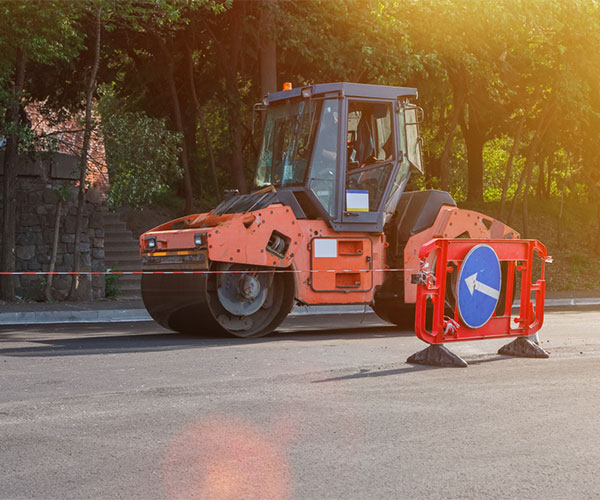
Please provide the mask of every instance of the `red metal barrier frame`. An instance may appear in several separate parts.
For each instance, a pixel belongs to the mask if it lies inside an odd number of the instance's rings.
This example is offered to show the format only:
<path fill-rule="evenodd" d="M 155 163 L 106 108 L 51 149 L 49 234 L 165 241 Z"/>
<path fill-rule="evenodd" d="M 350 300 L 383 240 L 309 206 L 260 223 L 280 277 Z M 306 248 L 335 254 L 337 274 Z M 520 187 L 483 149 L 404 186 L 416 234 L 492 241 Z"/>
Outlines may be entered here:
<path fill-rule="evenodd" d="M 422 279 L 417 288 L 415 331 L 418 338 L 430 344 L 532 335 L 540 329 L 543 323 L 545 290 L 544 270 L 548 258 L 545 246 L 536 240 L 488 240 L 458 239 L 434 239 L 422 246 L 419 256 L 422 263 L 421 274 Z M 488 245 L 494 249 L 501 263 L 506 263 L 506 276 L 503 276 L 504 300 L 504 310 L 495 312 L 486 324 L 476 329 L 469 328 L 461 320 L 455 303 L 453 316 L 445 315 L 445 300 L 447 287 L 452 285 L 447 283 L 448 273 L 458 273 L 465 257 L 471 248 L 480 244 Z M 521 279 L 520 302 L 520 312 L 511 325 L 511 312 L 513 300 L 514 276 L 520 274 Z M 532 283 L 533 264 L 536 257 L 541 258 L 541 270 L 540 279 Z M 535 295 L 535 303 L 530 299 L 533 291 Z"/>

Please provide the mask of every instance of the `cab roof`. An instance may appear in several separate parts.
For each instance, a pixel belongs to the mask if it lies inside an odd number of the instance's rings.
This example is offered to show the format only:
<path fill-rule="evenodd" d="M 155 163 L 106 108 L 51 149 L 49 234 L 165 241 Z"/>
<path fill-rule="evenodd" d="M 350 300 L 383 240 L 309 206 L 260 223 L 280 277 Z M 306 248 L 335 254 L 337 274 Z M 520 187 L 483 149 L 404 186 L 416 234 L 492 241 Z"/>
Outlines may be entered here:
<path fill-rule="evenodd" d="M 412 97 L 417 98 L 418 93 L 416 88 L 377 85 L 354 83 L 340 82 L 338 83 L 331 83 L 310 85 L 299 87 L 289 90 L 274 92 L 267 95 L 268 102 L 274 102 L 301 96 L 304 89 L 308 90 L 312 96 L 320 96 L 325 94 L 336 93 L 344 96 L 356 98 L 369 98 L 394 100 L 403 97 Z"/>

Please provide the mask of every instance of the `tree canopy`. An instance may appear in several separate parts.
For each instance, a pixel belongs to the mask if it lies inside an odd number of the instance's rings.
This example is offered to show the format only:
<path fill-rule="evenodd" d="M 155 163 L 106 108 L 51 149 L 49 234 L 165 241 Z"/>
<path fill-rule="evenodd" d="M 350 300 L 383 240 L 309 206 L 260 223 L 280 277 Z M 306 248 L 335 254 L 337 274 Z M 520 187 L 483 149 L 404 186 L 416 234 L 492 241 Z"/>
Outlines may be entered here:
<path fill-rule="evenodd" d="M 105 105 L 101 114 L 108 134 L 107 153 L 109 168 L 114 168 L 114 190 L 119 191 L 125 163 L 114 158 L 122 158 L 126 140 L 115 141 L 117 131 L 135 118 L 137 127 L 152 127 L 156 138 L 165 137 L 165 166 L 177 156 L 179 168 L 165 168 L 158 184 L 185 198 L 185 210 L 213 205 L 223 188 L 249 189 L 257 150 L 250 126 L 252 105 L 287 80 L 296 84 L 339 81 L 416 86 L 427 118 L 423 128 L 427 177 L 415 183 L 450 190 L 457 198 L 474 201 L 495 200 L 523 200 L 524 207 L 531 192 L 544 197 L 558 195 L 562 180 L 576 171 L 575 182 L 584 193 L 599 180 L 598 154 L 593 146 L 599 123 L 600 98 L 599 3 L 595 0 L 358 0 L 328 1 L 158 0 L 154 2 L 90 0 L 75 3 L 68 0 L 6 0 L 0 3 L 0 98 L 7 103 L 18 50 L 26 54 L 28 63 L 23 93 L 56 109 L 81 109 L 93 54 L 95 10 L 102 9 L 102 39 L 97 84 L 107 83 L 127 109 Z M 130 173 L 150 170 L 147 156 L 138 152 L 131 141 Z M 7 120 L 1 123 L 6 136 Z M 150 202 L 151 196 L 136 201 Z"/>

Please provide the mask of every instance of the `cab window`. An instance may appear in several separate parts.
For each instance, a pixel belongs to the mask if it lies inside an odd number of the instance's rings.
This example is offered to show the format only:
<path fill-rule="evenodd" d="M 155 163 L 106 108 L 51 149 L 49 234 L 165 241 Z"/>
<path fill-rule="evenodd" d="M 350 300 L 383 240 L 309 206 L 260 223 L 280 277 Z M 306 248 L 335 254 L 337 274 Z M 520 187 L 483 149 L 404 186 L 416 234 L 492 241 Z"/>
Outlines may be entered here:
<path fill-rule="evenodd" d="M 348 162 L 350 167 L 356 167 L 368 165 L 379 162 L 392 160 L 394 155 L 394 148 L 392 130 L 392 103 L 378 103 L 350 101 L 348 111 Z"/>
<path fill-rule="evenodd" d="M 329 214 L 333 216 L 335 212 L 335 194 L 337 174 L 338 143 L 339 127 L 339 111 L 338 100 L 331 99 L 323 101 L 321 115 L 316 136 L 308 182 L 308 186 Z"/>
<path fill-rule="evenodd" d="M 348 105 L 348 124 L 346 194 L 346 212 L 377 211 L 383 197 L 394 165 L 395 155 L 395 145 L 393 131 L 393 110 L 392 103 L 381 103 L 354 101 L 350 101 Z"/>

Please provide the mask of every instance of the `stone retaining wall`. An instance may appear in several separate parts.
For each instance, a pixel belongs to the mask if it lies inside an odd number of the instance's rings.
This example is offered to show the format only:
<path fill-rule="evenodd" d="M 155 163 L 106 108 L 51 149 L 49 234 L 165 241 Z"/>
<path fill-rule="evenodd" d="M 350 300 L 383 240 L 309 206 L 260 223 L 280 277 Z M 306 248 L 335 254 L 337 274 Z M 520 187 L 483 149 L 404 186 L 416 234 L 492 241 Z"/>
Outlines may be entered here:
<path fill-rule="evenodd" d="M 25 159 L 19 170 L 17 193 L 16 271 L 47 271 L 49 267 L 59 190 L 66 192 L 69 196 L 62 206 L 56 264 L 55 271 L 71 271 L 73 267 L 73 259 L 77 205 L 76 158 L 67 155 L 55 154 L 45 160 L 30 161 Z M 104 271 L 104 243 L 103 212 L 99 194 L 92 189 L 88 191 L 83 212 L 81 243 L 81 271 Z M 16 276 L 15 281 L 17 296 L 29 300 L 44 300 L 43 293 L 47 276 Z M 105 293 L 104 276 L 81 276 L 79 300 L 91 300 L 104 297 Z M 65 298 L 71 286 L 71 276 L 53 276 L 53 296 L 55 300 L 61 300 Z M 0 171 L 0 183 L 2 178 Z"/>

